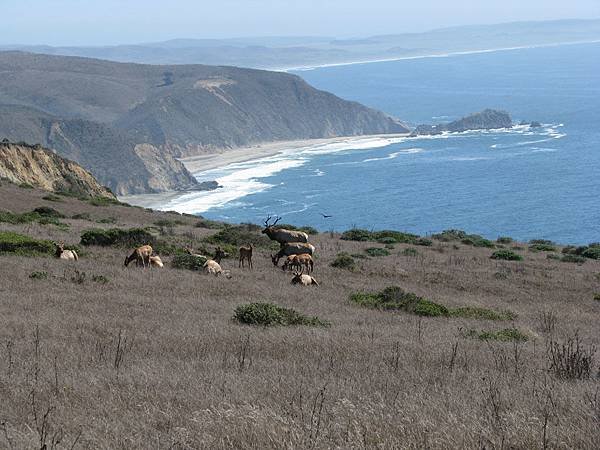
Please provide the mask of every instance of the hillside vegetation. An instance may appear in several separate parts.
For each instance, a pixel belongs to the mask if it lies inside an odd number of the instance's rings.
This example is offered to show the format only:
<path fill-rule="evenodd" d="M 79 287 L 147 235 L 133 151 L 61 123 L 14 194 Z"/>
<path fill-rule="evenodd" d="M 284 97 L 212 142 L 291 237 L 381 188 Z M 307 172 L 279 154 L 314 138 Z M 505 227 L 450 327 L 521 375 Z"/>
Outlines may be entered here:
<path fill-rule="evenodd" d="M 41 55 L 18 52 L 0 52 L 0 138 L 42 144 L 81 164 L 118 195 L 192 188 L 198 187 L 195 179 L 176 158 L 195 155 L 217 148 L 227 148 L 271 141 L 404 132 L 409 131 L 402 123 L 380 112 L 315 89 L 295 75 L 239 68 L 195 65 L 159 66 L 119 63 L 83 58 Z"/>
<path fill-rule="evenodd" d="M 505 237 L 493 242 L 455 229 L 426 238 L 390 231 L 310 234 L 310 242 L 316 246 L 314 275 L 320 286 L 291 286 L 291 274 L 273 266 L 269 255 L 273 250 L 256 225 L 227 225 L 177 213 L 155 212 L 112 202 L 97 202 L 59 195 L 60 201 L 46 200 L 47 192 L 2 182 L 0 188 L 0 345 L 0 448 L 178 448 L 434 448 L 600 448 L 600 359 L 594 349 L 600 345 L 600 260 L 595 258 L 597 243 L 579 248 L 546 243 L 517 243 Z M 217 245 L 232 250 L 240 241 L 254 242 L 254 270 L 239 269 L 235 255 L 222 261 L 232 278 L 207 276 L 193 265 L 173 264 L 188 246 L 198 253 L 212 255 Z M 123 259 L 139 241 L 150 241 L 165 263 L 165 269 L 123 268 Z M 63 241 L 80 254 L 77 262 L 58 261 L 46 251 L 52 241 Z M 490 258 L 500 250 L 520 255 L 521 261 Z M 354 264 L 332 267 L 340 255 Z M 561 260 L 568 255 L 581 257 L 579 264 Z"/>

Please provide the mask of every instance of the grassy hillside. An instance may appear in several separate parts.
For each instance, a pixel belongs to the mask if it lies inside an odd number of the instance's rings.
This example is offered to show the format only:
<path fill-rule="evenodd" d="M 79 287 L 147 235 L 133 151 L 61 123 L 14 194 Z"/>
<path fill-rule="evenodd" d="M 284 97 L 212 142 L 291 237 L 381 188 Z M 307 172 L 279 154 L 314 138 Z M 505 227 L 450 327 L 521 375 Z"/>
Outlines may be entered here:
<path fill-rule="evenodd" d="M 53 56 L 16 52 L 0 52 L 0 136 L 15 141 L 39 142 L 82 164 L 119 195 L 194 187 L 195 180 L 175 158 L 197 154 L 215 148 L 225 148 L 270 141 L 401 132 L 409 131 L 402 123 L 382 113 L 313 88 L 295 75 L 238 68 L 193 65 L 157 66 L 118 63 L 84 58 Z"/>
<path fill-rule="evenodd" d="M 0 448 L 39 448 L 61 439 L 57 448 L 596 448 L 600 443 L 599 357 L 589 347 L 600 345 L 600 261 L 588 256 L 576 262 L 561 261 L 563 247 L 546 242 L 516 243 L 504 238 L 494 243 L 455 230 L 423 239 L 402 233 L 355 231 L 343 235 L 324 233 L 309 237 L 317 248 L 315 272 L 319 287 L 291 286 L 291 275 L 271 265 L 270 244 L 254 227 L 230 227 L 189 216 L 66 197 L 46 201 L 46 193 L 3 182 L 0 188 L 0 330 Z M 80 237 L 86 230 L 148 228 L 146 238 L 151 240 L 167 265 L 163 270 L 122 267 L 130 245 L 82 246 Z M 229 250 L 248 240 L 255 243 L 254 271 L 238 269 L 236 259 L 223 259 L 223 267 L 232 271 L 230 279 L 172 267 L 184 245 L 209 254 L 217 244 Z M 44 256 L 46 242 L 58 240 L 79 251 L 80 261 L 71 263 Z M 498 260 L 511 252 L 522 261 Z M 279 326 L 246 325 L 233 318 L 241 320 Z M 20 254 L 6 252 L 21 244 Z"/>

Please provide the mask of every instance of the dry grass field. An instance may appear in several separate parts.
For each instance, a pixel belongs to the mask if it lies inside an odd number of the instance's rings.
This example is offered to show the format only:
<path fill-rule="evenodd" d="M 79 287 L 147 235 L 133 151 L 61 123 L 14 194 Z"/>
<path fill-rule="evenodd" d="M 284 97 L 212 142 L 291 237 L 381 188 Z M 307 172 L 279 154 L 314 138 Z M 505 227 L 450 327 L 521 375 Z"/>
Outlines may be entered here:
<path fill-rule="evenodd" d="M 339 252 L 364 255 L 367 247 L 384 247 L 377 243 L 340 240 L 340 236 L 324 233 L 310 237 L 317 249 L 314 275 L 320 286 L 291 286 L 291 274 L 273 266 L 266 249 L 255 249 L 254 271 L 238 269 L 236 258 L 225 259 L 222 265 L 232 273 L 229 279 L 171 267 L 171 256 L 163 253 L 164 269 L 123 268 L 123 260 L 130 248 L 84 246 L 79 262 L 68 262 L 49 257 L 0 254 L 0 449 L 85 449 L 354 448 L 475 449 L 600 448 L 600 359 L 591 346 L 600 346 L 600 300 L 600 261 L 589 259 L 581 265 L 547 258 L 547 252 L 535 252 L 520 243 L 523 262 L 490 259 L 493 249 L 435 240 L 431 247 L 396 244 L 388 256 L 357 258 L 357 270 L 351 271 L 329 266 Z M 197 218 L 115 205 L 99 206 L 68 197 L 46 201 L 47 193 L 3 183 L 0 187 L 0 210 L 22 213 L 40 206 L 52 207 L 68 217 L 78 214 L 84 219 L 59 219 L 68 226 L 35 223 L 0 223 L 0 230 L 79 245 L 81 232 L 91 228 L 127 228 L 174 222 L 155 228 L 160 238 L 175 245 L 214 249 L 202 240 L 219 230 L 197 227 Z M 392 284 L 449 308 L 476 307 L 515 314 L 510 321 L 463 317 L 424 317 L 406 312 L 365 308 L 349 301 L 352 293 L 379 291 Z M 331 322 L 329 327 L 293 326 L 262 327 L 240 324 L 232 319 L 236 306 L 253 302 L 268 302 Z M 562 345 L 578 337 L 581 346 L 564 355 Z M 493 331 L 511 329 L 504 340 L 490 339 Z"/>

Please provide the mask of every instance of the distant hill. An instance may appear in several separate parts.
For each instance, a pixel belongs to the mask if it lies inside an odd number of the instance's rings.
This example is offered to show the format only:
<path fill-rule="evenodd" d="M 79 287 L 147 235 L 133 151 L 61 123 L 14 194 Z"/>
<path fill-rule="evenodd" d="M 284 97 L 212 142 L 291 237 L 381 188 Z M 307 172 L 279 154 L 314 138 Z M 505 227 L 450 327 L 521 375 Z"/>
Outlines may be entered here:
<path fill-rule="evenodd" d="M 196 180 L 176 158 L 196 155 L 214 148 L 226 148 L 271 141 L 405 132 L 409 129 L 398 120 L 354 102 L 345 101 L 329 93 L 314 89 L 296 75 L 247 69 L 195 65 L 159 66 L 119 63 L 83 58 L 42 55 L 18 52 L 0 52 L 0 138 L 42 144 L 83 165 L 119 195 L 180 189 L 198 188 Z"/>
<path fill-rule="evenodd" d="M 24 184 L 50 191 L 66 192 L 80 196 L 115 198 L 114 194 L 107 188 L 101 185 L 97 181 L 90 173 L 75 162 L 62 158 L 51 151 L 40 146 L 33 146 L 22 143 L 11 143 L 3 140 L 0 144 L 0 178 L 6 179 L 16 184 Z"/>
<path fill-rule="evenodd" d="M 417 126 L 413 132 L 413 135 L 437 135 L 446 132 L 461 132 L 475 130 L 489 130 L 507 128 L 513 127 L 513 123 L 509 114 L 503 111 L 487 109 L 480 112 L 471 114 L 458 120 L 449 123 L 433 125 L 424 124 Z"/>
<path fill-rule="evenodd" d="M 420 56 L 527 46 L 550 45 L 560 43 L 588 42 L 600 40 L 600 19 L 588 20 L 567 20 L 505 23 L 499 24 L 452 27 L 417 33 L 390 34 L 354 39 L 336 39 L 332 37 L 264 37 L 224 39 L 176 39 L 164 42 L 98 47 L 13 46 L 4 49 L 21 50 L 39 53 L 91 57 L 123 62 L 133 62 L 155 64 L 197 64 L 230 65 L 268 69 L 280 69 L 329 64 Z"/>

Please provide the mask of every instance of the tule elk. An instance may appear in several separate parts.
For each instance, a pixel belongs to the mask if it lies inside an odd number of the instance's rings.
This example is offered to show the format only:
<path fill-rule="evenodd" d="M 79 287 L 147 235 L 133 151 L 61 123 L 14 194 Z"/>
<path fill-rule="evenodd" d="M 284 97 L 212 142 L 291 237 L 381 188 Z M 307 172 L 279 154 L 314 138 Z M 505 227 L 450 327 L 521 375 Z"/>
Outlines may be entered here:
<path fill-rule="evenodd" d="M 60 258 L 58 259 L 69 260 L 78 261 L 78 256 L 75 250 L 65 250 L 64 247 L 64 243 L 62 242 L 58 244 L 55 243 L 56 249 L 55 253 L 55 257 Z"/>
<path fill-rule="evenodd" d="M 304 254 L 312 255 L 315 251 L 315 247 L 309 243 L 297 242 L 291 242 L 293 243 L 282 244 L 280 249 L 278 253 L 274 255 L 272 253 L 271 258 L 274 265 L 277 266 L 280 258 L 286 256 Z"/>
<path fill-rule="evenodd" d="M 267 235 L 271 240 L 274 240 L 283 245 L 283 244 L 295 242 L 304 243 L 308 243 L 308 234 L 300 231 L 296 231 L 284 229 L 275 228 L 275 226 L 281 219 L 281 217 L 277 218 L 274 223 L 270 224 L 271 216 L 269 216 L 265 221 L 265 227 L 262 231 L 262 233 Z"/>
<path fill-rule="evenodd" d="M 136 266 L 149 267 L 150 265 L 150 258 L 153 252 L 152 246 L 148 245 L 143 245 L 133 250 L 131 254 L 125 258 L 124 266 L 127 267 L 132 261 L 136 261 Z"/>

